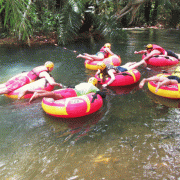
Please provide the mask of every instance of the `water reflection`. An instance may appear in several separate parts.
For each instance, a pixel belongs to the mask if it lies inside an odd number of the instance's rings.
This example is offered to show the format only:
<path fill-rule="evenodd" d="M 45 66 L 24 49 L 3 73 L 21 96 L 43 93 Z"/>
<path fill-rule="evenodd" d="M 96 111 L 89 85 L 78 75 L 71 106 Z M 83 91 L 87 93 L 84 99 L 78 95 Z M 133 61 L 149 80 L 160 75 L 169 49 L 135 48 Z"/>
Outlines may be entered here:
<path fill-rule="evenodd" d="M 148 96 L 152 99 L 155 103 L 163 105 L 170 108 L 180 108 L 180 100 L 178 99 L 170 99 L 159 96 L 156 95 L 149 91 L 147 91 Z"/>
<path fill-rule="evenodd" d="M 134 84 L 127 86 L 122 87 L 124 86 L 121 87 L 110 87 L 108 88 L 114 92 L 114 94 L 120 95 L 124 95 L 129 93 L 133 93 L 132 94 L 136 92 L 139 88 L 139 82 Z M 112 92 L 111 94 L 113 94 Z"/>
<path fill-rule="evenodd" d="M 49 116 L 46 116 L 46 122 L 49 127 L 50 125 L 50 129 L 53 134 L 58 138 L 64 138 L 64 143 L 68 141 L 72 141 L 73 138 L 76 142 L 80 137 L 87 136 L 89 131 L 92 131 L 94 127 L 92 126 L 96 125 L 103 117 L 104 115 L 104 111 L 105 110 L 101 109 L 99 111 L 95 113 L 84 117 L 69 119 L 57 118 L 53 118 Z"/>

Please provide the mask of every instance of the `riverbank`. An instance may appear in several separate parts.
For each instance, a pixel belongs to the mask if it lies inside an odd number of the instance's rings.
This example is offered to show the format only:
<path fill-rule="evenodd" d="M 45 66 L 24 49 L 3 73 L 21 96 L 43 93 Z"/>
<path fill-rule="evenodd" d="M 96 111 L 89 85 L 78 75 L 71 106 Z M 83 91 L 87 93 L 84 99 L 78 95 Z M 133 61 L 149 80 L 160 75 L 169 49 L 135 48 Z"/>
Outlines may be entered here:
<path fill-rule="evenodd" d="M 21 47 L 27 47 L 42 46 L 47 45 L 58 46 L 58 37 L 55 33 L 41 34 L 39 33 L 32 36 L 31 35 L 27 41 L 19 41 L 18 38 L 13 36 L 9 37 L 1 38 L 0 41 L 0 47 L 14 47 L 12 46 Z M 91 33 L 87 32 L 85 32 L 80 34 L 76 37 L 73 39 L 76 41 L 84 39 L 91 39 L 92 37 L 97 41 L 104 38 L 99 34 L 101 33 L 97 32 Z"/>
<path fill-rule="evenodd" d="M 51 45 L 58 46 L 58 40 L 57 36 L 54 32 L 52 33 L 47 34 L 49 35 L 41 34 L 39 33 L 32 36 L 30 36 L 29 40 L 25 42 L 26 41 L 19 41 L 17 37 L 12 36 L 3 38 L 0 39 L 0 46 L 3 47 L 19 46 L 22 47 L 32 47 L 36 46 Z M 82 39 L 90 38 L 92 37 L 96 39 L 97 40 L 103 39 L 103 38 L 100 34 L 96 33 L 92 34 L 87 32 L 86 33 L 82 33 L 80 36 L 75 38 L 75 40 Z M 138 30 L 155 29 L 164 29 L 163 27 L 159 26 L 160 27 L 154 26 L 150 26 L 152 27 L 137 27 L 127 28 L 123 28 L 123 30 Z M 173 29 L 176 30 L 180 30 L 178 29 Z"/>
<path fill-rule="evenodd" d="M 57 37 L 55 33 L 52 33 L 47 35 L 41 34 L 37 34 L 33 36 L 30 36 L 29 41 L 19 41 L 18 38 L 11 36 L 12 37 L 7 37 L 0 39 L 0 46 L 2 47 L 6 46 L 4 47 L 17 46 L 22 46 L 20 47 L 25 46 L 25 47 L 32 46 L 36 46 L 49 45 L 53 45 L 57 46 L 57 41 L 58 43 Z"/>

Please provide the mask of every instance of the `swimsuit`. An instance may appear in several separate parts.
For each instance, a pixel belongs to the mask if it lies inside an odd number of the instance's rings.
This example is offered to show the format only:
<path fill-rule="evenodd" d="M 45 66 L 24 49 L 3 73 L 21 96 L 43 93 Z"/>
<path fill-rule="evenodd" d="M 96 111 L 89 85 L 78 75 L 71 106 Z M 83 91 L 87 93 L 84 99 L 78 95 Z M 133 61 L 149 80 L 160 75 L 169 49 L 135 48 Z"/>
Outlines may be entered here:
<path fill-rule="evenodd" d="M 171 80 L 177 80 L 179 84 L 180 82 L 180 78 L 176 76 L 171 75 L 171 76 L 166 77 Z"/>
<path fill-rule="evenodd" d="M 24 75 L 17 77 L 16 77 L 10 80 L 5 83 L 6 87 L 9 91 L 13 91 L 29 83 L 30 83 L 30 79 L 26 76 L 22 76 Z"/>

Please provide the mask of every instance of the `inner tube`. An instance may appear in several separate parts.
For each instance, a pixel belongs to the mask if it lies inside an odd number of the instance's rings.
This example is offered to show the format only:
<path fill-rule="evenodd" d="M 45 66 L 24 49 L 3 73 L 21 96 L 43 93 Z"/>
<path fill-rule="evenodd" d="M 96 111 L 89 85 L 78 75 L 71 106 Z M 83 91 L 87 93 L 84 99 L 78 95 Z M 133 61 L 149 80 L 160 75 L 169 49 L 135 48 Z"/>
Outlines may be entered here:
<path fill-rule="evenodd" d="M 115 80 L 108 86 L 125 86 L 133 84 L 139 81 L 139 80 L 141 76 L 140 72 L 138 70 L 134 69 L 128 71 L 122 72 L 115 74 Z M 100 84 L 107 84 L 110 80 L 111 78 L 108 76 L 107 75 L 104 79 L 101 73 L 100 75 L 95 75 L 95 76 Z"/>
<path fill-rule="evenodd" d="M 97 93 L 97 98 L 92 102 L 94 94 L 96 93 L 89 93 L 89 94 L 76 97 L 69 97 L 64 99 L 56 100 L 55 100 L 51 98 L 43 98 L 42 103 L 42 107 L 44 111 L 48 114 L 52 116 L 64 118 L 75 118 L 85 116 L 93 113 L 97 111 L 101 108 L 103 104 L 103 100 L 101 96 L 98 94 Z"/>
<path fill-rule="evenodd" d="M 158 90 L 158 92 L 155 92 L 157 86 L 157 82 L 153 81 L 149 81 L 151 82 L 148 82 L 148 89 L 153 93 L 159 96 L 166 97 L 164 98 L 176 99 L 180 99 L 180 92 L 179 94 L 180 88 L 180 84 L 175 84 L 171 85 L 161 86 Z M 156 76 L 162 76 L 166 77 L 171 75 L 168 74 L 159 74 Z"/>
<path fill-rule="evenodd" d="M 36 81 L 25 85 L 7 94 L 4 94 L 6 97 L 16 99 L 18 98 L 19 93 L 23 91 L 24 90 L 41 90 L 52 91 L 54 88 L 54 86 L 50 85 L 45 78 L 42 78 Z M 30 92 L 26 93 L 21 99 L 28 99 L 32 97 L 33 93 L 32 91 L 32 93 Z"/>
<path fill-rule="evenodd" d="M 110 64 L 115 66 L 119 66 L 121 64 L 121 60 L 120 56 L 114 55 L 109 57 L 107 58 L 106 58 L 102 61 L 93 61 L 85 60 L 84 64 L 87 69 L 96 70 L 98 70 L 97 64 L 100 62 L 104 62 L 106 64 Z"/>
<path fill-rule="evenodd" d="M 150 58 L 147 60 L 146 61 L 147 64 L 154 66 L 168 66 L 175 65 L 179 63 L 179 60 L 177 58 L 170 56 L 156 55 L 158 56 L 154 56 Z M 145 54 L 144 55 L 143 53 L 142 59 L 147 56 Z"/>

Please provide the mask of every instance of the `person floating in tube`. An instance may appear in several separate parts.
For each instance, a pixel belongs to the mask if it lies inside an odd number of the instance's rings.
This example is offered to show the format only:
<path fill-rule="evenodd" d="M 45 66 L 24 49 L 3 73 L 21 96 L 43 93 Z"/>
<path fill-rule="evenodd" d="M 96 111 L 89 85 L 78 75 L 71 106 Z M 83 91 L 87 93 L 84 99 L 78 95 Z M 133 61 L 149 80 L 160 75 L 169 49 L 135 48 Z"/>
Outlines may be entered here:
<path fill-rule="evenodd" d="M 164 76 L 153 76 L 149 78 L 145 78 L 140 82 L 139 87 L 139 88 L 143 88 L 143 86 L 144 86 L 146 82 L 153 81 L 157 82 L 157 86 L 155 92 L 157 93 L 160 87 L 164 85 L 171 85 L 180 83 L 180 66 L 178 66 L 175 70 L 173 74 L 172 72 L 172 75 L 166 77 Z"/>
<path fill-rule="evenodd" d="M 57 86 L 62 87 L 62 85 L 58 83 L 55 82 L 54 79 L 52 79 L 49 73 L 50 72 L 53 70 L 54 66 L 54 65 L 51 61 L 47 61 L 44 65 L 36 67 L 29 72 L 25 72 L 17 75 L 8 80 L 6 83 L 0 84 L 0 94 L 7 94 L 19 88 L 36 80 L 40 78 L 46 78 L 47 81 L 53 86 Z"/>
<path fill-rule="evenodd" d="M 93 61 L 100 61 L 104 60 L 104 59 L 109 57 L 110 56 L 117 56 L 117 58 L 119 58 L 118 56 L 114 54 L 111 50 L 111 44 L 109 43 L 107 43 L 100 49 L 101 50 L 94 55 L 92 55 L 85 53 L 83 54 L 85 55 L 80 54 L 76 57 L 78 58 L 82 58 L 86 60 Z"/>
<path fill-rule="evenodd" d="M 145 50 L 135 51 L 134 54 L 143 54 L 147 55 L 141 60 L 145 62 L 147 60 L 153 56 L 160 55 L 166 56 L 170 56 L 174 57 L 179 60 L 180 60 L 180 57 L 172 51 L 170 50 L 166 50 L 162 48 L 162 47 L 155 44 L 149 44 L 145 46 L 147 47 L 146 48 Z"/>
<path fill-rule="evenodd" d="M 99 75 L 101 72 L 103 76 L 107 75 L 111 78 L 109 82 L 106 84 L 101 85 L 104 87 L 106 87 L 112 83 L 115 79 L 115 74 L 117 73 L 124 72 L 129 70 L 134 69 L 138 67 L 144 63 L 140 62 L 129 62 L 124 65 L 120 66 L 114 66 L 110 64 L 107 64 L 107 66 L 104 62 L 100 62 L 97 64 L 98 70 L 96 73 L 96 75 Z"/>
<path fill-rule="evenodd" d="M 61 90 L 48 91 L 42 90 L 37 90 L 33 95 L 29 101 L 30 102 L 31 102 L 36 99 L 41 97 L 45 97 L 52 98 L 55 100 L 63 99 L 64 98 L 69 97 L 73 97 L 74 95 L 74 90 L 77 96 L 79 96 L 88 94 L 92 92 L 97 93 L 94 96 L 94 98 L 97 98 L 97 94 L 101 95 L 102 98 L 106 98 L 104 97 L 106 96 L 104 92 L 102 92 L 96 87 L 98 82 L 96 78 L 94 77 L 90 77 L 92 78 L 89 78 L 88 82 L 84 82 L 79 84 L 74 87 L 71 87 Z"/>

